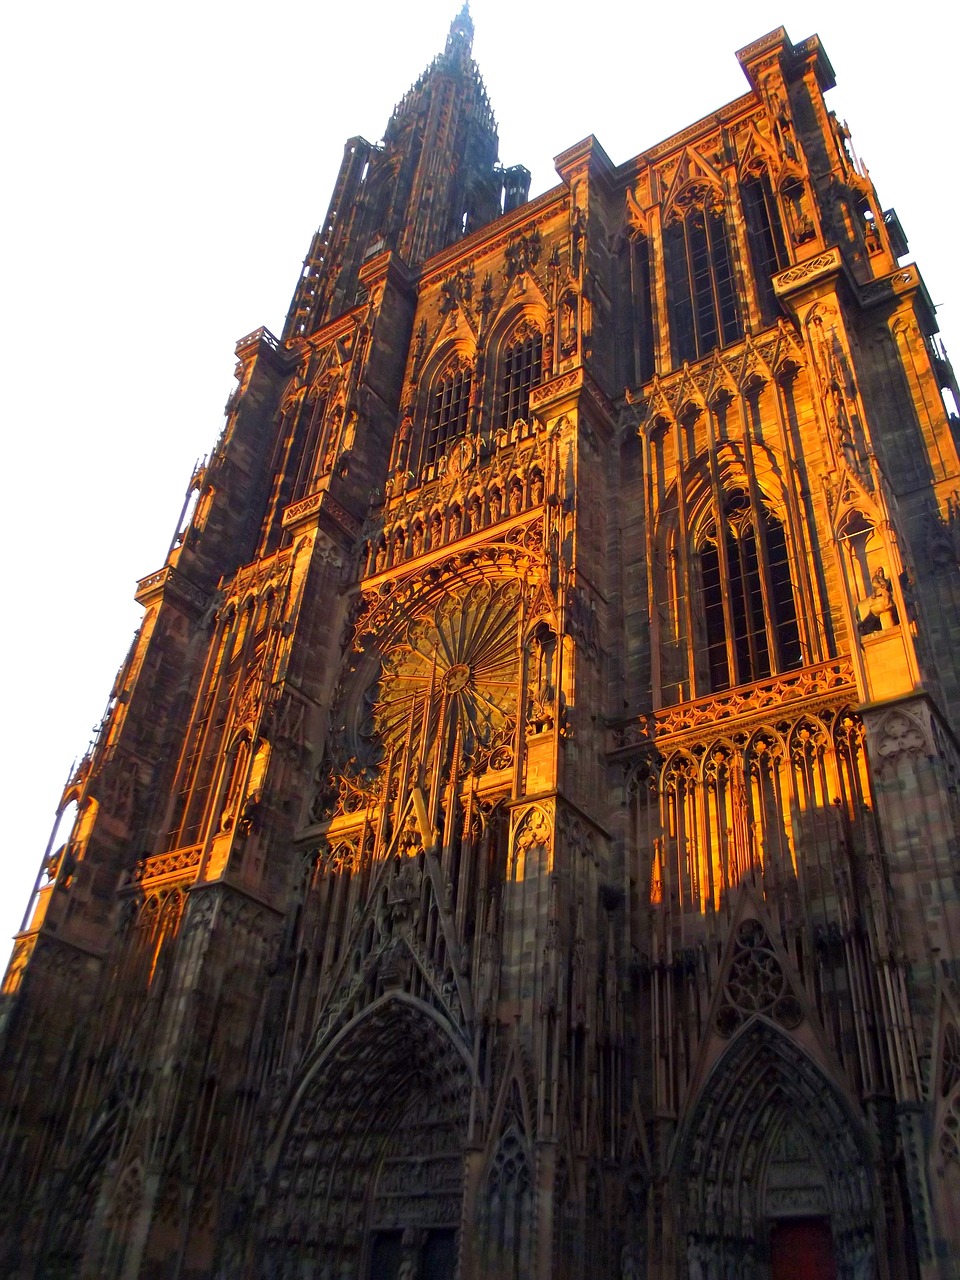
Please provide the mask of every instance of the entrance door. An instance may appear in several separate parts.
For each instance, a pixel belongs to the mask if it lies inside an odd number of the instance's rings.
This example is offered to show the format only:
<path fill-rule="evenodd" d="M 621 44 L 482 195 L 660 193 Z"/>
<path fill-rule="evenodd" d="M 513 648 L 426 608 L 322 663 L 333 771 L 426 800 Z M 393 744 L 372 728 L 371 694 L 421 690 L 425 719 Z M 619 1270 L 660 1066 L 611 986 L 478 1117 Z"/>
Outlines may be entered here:
<path fill-rule="evenodd" d="M 772 1225 L 770 1236 L 771 1280 L 836 1280 L 837 1275 L 832 1234 L 828 1218 L 800 1218 L 777 1221 Z"/>
<path fill-rule="evenodd" d="M 421 1280 L 453 1280 L 457 1264 L 456 1233 L 454 1229 L 439 1228 L 423 1231 L 418 1247 L 416 1274 Z M 404 1259 L 403 1232 L 398 1230 L 377 1231 L 372 1240 L 369 1280 L 400 1280 Z"/>

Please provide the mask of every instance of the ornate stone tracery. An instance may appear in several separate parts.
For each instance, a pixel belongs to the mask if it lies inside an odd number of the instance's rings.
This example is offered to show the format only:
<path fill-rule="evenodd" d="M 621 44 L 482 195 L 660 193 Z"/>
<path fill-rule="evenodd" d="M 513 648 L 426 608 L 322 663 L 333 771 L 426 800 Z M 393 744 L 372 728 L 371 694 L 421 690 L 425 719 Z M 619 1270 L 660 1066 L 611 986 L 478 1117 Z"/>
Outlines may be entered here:
<path fill-rule="evenodd" d="M 739 53 L 750 92 L 628 163 L 611 166 L 593 137 L 557 157 L 560 185 L 526 204 L 524 171 L 497 168 L 495 126 L 471 54 L 466 7 L 441 54 L 398 107 L 381 144 L 351 138 L 330 211 L 311 246 L 281 342 L 262 329 L 240 340 L 238 384 L 216 452 L 190 479 L 192 509 L 161 569 L 138 584 L 147 612 L 94 743 L 62 795 L 77 821 L 50 843 L 0 1007 L 0 1271 L 17 1278 L 190 1276 L 202 1280 L 647 1280 L 781 1280 L 777 1242 L 806 1222 L 845 1280 L 935 1280 L 960 1247 L 960 1044 L 953 1005 L 957 983 L 960 671 L 950 646 L 960 631 L 958 448 L 937 393 L 950 373 L 916 269 L 895 266 L 896 231 L 821 98 L 832 72 L 817 38 L 793 46 L 781 27 Z"/>
<path fill-rule="evenodd" d="M 472 768 L 491 758 L 498 748 L 509 745 L 517 708 L 516 616 L 521 594 L 516 582 L 499 585 L 483 582 L 446 598 L 438 605 L 410 623 L 404 635 L 384 656 L 377 695 L 368 727 L 360 730 L 395 749 L 401 746 L 412 724 L 429 721 L 438 734 L 451 725 L 464 764 Z"/>
<path fill-rule="evenodd" d="M 869 1181 L 870 1158 L 863 1121 L 853 1116 L 834 1088 L 799 1048 L 769 1023 L 758 1021 L 735 1038 L 709 1076 L 679 1147 L 674 1165 L 677 1189 L 684 1205 L 689 1262 L 695 1258 L 705 1276 L 713 1266 L 721 1274 L 732 1265 L 754 1275 L 753 1267 L 769 1236 L 769 1220 L 784 1213 L 831 1214 L 839 1264 L 852 1265 L 865 1234 L 872 1237 L 875 1193 Z"/>
<path fill-rule="evenodd" d="M 722 999 L 714 1022 L 721 1035 L 730 1038 L 745 1021 L 758 1014 L 769 1016 L 789 1030 L 796 1028 L 803 1018 L 802 1006 L 791 991 L 781 964 L 760 921 L 746 918 L 739 926 L 735 935 L 733 954 L 726 975 Z"/>

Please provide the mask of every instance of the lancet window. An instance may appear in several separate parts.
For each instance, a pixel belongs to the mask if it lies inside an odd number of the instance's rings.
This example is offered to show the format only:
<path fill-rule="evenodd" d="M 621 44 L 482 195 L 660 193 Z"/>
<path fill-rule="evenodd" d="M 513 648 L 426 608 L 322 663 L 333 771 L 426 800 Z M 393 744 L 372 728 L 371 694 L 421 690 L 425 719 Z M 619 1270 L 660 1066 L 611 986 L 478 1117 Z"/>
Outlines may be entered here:
<path fill-rule="evenodd" d="M 772 282 L 772 275 L 788 266 L 788 258 L 778 204 L 766 171 L 746 178 L 740 189 L 747 230 L 749 249 L 762 315 L 767 322 L 777 315 L 778 305 Z"/>
<path fill-rule="evenodd" d="M 472 380 L 470 368 L 462 358 L 457 357 L 446 366 L 437 381 L 432 394 L 423 462 L 428 465 L 434 463 L 446 450 L 452 442 L 466 433 Z"/>
<path fill-rule="evenodd" d="M 675 204 L 663 234 L 663 245 L 673 362 L 677 365 L 703 357 L 719 346 L 734 342 L 742 335 L 742 324 L 724 218 L 717 192 L 693 188 L 687 195 L 686 201 Z"/>
<path fill-rule="evenodd" d="M 764 507 L 754 508 L 745 492 L 737 490 L 724 494 L 722 513 L 702 526 L 696 548 L 699 560 L 703 626 L 701 664 L 712 692 L 763 678 L 800 665 L 802 658 L 799 630 L 783 524 Z"/>
<path fill-rule="evenodd" d="M 500 370 L 498 427 L 508 427 L 518 419 L 528 419 L 530 392 L 541 381 L 543 340 L 540 330 L 526 323 L 516 332 L 512 341 L 502 353 Z"/>
<path fill-rule="evenodd" d="M 641 383 L 646 382 L 655 373 L 655 338 L 653 272 L 650 242 L 646 235 L 640 234 L 631 241 L 630 254 L 631 293 L 633 301 L 634 324 L 633 343 L 636 380 Z"/>

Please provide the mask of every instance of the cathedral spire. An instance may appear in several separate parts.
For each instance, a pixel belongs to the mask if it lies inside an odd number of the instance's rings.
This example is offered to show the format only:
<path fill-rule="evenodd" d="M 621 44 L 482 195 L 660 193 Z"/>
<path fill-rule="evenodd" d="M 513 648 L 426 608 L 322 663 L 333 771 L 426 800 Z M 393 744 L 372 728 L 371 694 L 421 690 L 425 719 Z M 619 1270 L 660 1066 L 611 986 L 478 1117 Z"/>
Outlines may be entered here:
<path fill-rule="evenodd" d="M 448 55 L 461 51 L 468 57 L 472 52 L 472 45 L 474 33 L 474 25 L 470 12 L 468 0 L 466 0 L 461 10 L 451 23 L 444 53 Z"/>
<path fill-rule="evenodd" d="M 392 249 L 410 266 L 415 266 L 515 205 L 526 196 L 530 176 L 520 166 L 508 172 L 507 180 L 499 164 L 497 126 L 480 73 L 472 57 L 474 26 L 467 2 L 451 23 L 444 50 L 435 56 L 396 106 L 377 147 L 361 138 L 349 139 L 330 210 L 312 243 L 288 316 L 283 338 L 290 342 L 357 302 L 360 266 L 374 250 Z"/>

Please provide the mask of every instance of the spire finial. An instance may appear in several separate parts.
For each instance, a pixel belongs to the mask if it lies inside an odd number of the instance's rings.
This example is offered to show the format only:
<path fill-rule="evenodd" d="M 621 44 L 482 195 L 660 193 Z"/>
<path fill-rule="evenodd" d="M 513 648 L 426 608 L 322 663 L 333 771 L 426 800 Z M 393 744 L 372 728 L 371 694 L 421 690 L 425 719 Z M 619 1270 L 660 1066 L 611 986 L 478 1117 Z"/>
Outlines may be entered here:
<path fill-rule="evenodd" d="M 446 45 L 446 53 L 450 54 L 457 50 L 461 50 L 469 55 L 472 49 L 472 42 L 474 34 L 474 26 L 469 7 L 469 0 L 465 0 L 460 12 L 451 23 Z"/>

